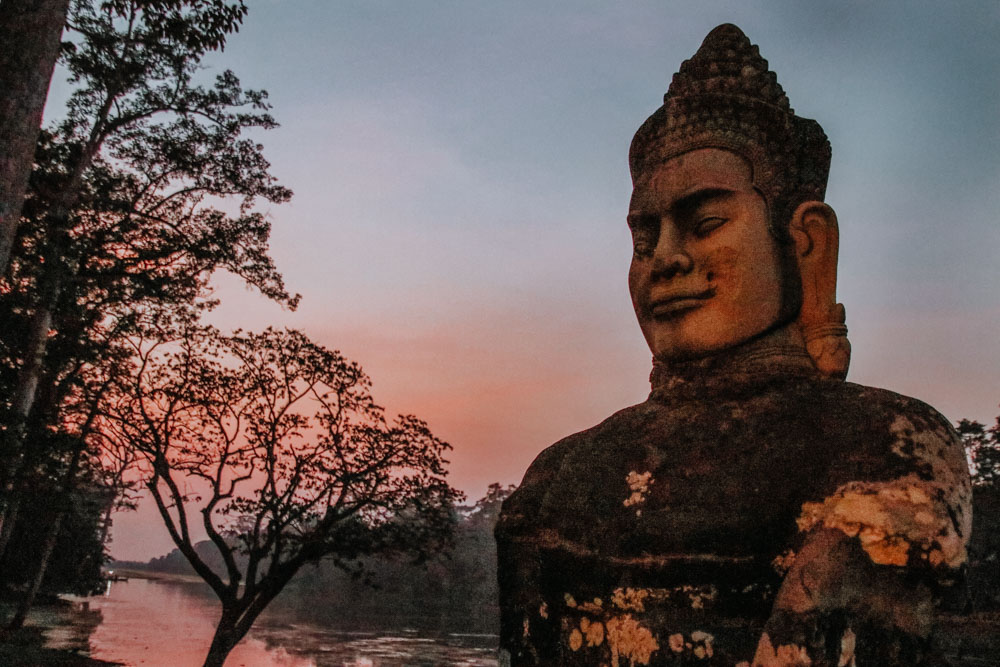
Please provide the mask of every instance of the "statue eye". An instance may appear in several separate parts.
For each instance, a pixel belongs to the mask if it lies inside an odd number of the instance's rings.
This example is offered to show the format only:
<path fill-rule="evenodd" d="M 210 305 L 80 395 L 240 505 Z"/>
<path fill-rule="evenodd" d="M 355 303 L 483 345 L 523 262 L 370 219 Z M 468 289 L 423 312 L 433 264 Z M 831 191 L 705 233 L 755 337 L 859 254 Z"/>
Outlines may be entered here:
<path fill-rule="evenodd" d="M 642 218 L 638 220 L 630 220 L 629 225 L 632 235 L 634 256 L 647 256 L 652 254 L 656 246 L 658 233 L 658 229 L 654 219 L 650 219 Z"/>
<path fill-rule="evenodd" d="M 700 220 L 695 227 L 695 235 L 700 238 L 707 236 L 716 229 L 720 227 L 728 221 L 728 219 L 720 217 L 716 217 L 707 217 Z"/>

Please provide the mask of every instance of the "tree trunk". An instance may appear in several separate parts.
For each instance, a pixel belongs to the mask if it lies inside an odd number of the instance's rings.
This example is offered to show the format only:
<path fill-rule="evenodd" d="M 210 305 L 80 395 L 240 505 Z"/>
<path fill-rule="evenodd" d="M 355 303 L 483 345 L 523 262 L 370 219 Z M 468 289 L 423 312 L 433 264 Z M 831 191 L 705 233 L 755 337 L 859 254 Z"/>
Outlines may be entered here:
<path fill-rule="evenodd" d="M 33 407 L 44 362 L 49 333 L 52 324 L 53 308 L 58 297 L 59 285 L 58 280 L 54 280 L 47 290 L 32 320 L 30 328 L 29 345 L 24 364 L 20 370 L 13 400 L 13 410 L 20 432 L 24 429 L 25 423 Z"/>
<path fill-rule="evenodd" d="M 0 5 L 0 85 L 0 276 L 5 273 L 22 206 L 25 191 L 33 162 L 35 148 L 49 86 L 59 49 L 61 34 L 66 21 L 69 0 L 4 0 Z"/>
<path fill-rule="evenodd" d="M 234 594 L 229 603 L 223 603 L 223 613 L 217 626 L 215 634 L 203 667 L 221 667 L 229 653 L 247 634 L 262 611 L 274 598 L 283 587 L 284 583 L 251 598 L 245 597 L 238 597 Z"/>
<path fill-rule="evenodd" d="M 111 497 L 106 506 L 102 515 L 100 536 L 99 540 L 101 545 L 106 545 L 112 524 L 112 515 L 115 508 L 115 503 L 117 496 Z"/>
<path fill-rule="evenodd" d="M 40 298 L 32 320 L 23 365 L 18 374 L 13 398 L 12 425 L 8 426 L 8 444 L 13 461 L 3 461 L 11 473 L 8 478 L 15 484 L 19 476 L 25 453 L 24 439 L 26 422 L 34 403 L 48 342 L 48 334 L 63 286 L 70 281 L 77 271 L 66 266 L 64 254 L 70 242 L 70 214 L 78 200 L 85 173 L 90 167 L 105 137 L 95 132 L 72 168 L 64 185 L 52 202 L 51 210 L 46 219 L 47 241 L 44 257 L 48 263 L 39 286 Z M 69 0 L 4 0 L 0 7 L 0 21 L 12 14 L 32 14 L 23 8 L 37 4 L 43 7 L 55 2 L 67 4 Z M 115 98 L 109 96 L 100 110 L 95 128 L 105 120 Z M 0 525 L 14 518 L 8 508 L 8 504 L 0 508 Z M 2 42 L 1 54 L 19 42 Z M 6 234 L 4 226 L 0 225 L 0 237 Z M 6 130 L 0 125 L 0 140 Z M 4 26 L 0 25 L 0 38 L 4 37 L 2 30 Z M 66 11 L 64 6 L 62 13 L 64 24 Z M 6 92 L 0 87 L 0 99 Z M 31 148 L 37 138 L 37 126 Z M 7 260 L 3 259 L 3 266 L 6 271 Z M 0 70 L 0 86 L 3 82 Z M 4 147 L 0 141 L 0 152 Z"/>
<path fill-rule="evenodd" d="M 34 406 L 40 380 L 42 376 L 53 316 L 69 269 L 65 265 L 63 255 L 68 239 L 68 224 L 70 205 L 76 199 L 77 190 L 62 193 L 62 201 L 57 203 L 49 219 L 47 258 L 47 270 L 40 281 L 39 300 L 31 321 L 23 365 L 19 370 L 12 400 L 11 422 L 6 433 L 9 459 L 2 462 L 7 468 L 8 487 L 4 490 L 9 501 L 0 508 L 0 560 L 8 547 L 13 522 L 17 519 L 19 504 L 18 488 L 23 478 L 27 451 L 26 439 L 28 419 Z M 78 164 L 72 184 L 78 190 L 81 168 Z"/>
<path fill-rule="evenodd" d="M 13 424 L 9 425 L 8 435 L 13 460 L 5 464 L 10 466 L 8 473 L 8 488 L 4 489 L 7 501 L 0 510 L 0 560 L 5 553 L 16 521 L 20 503 L 19 488 L 21 481 L 25 456 L 25 436 L 28 417 L 33 406 L 40 376 L 42 372 L 49 331 L 52 321 L 52 308 L 58 293 L 59 286 L 57 282 L 52 286 L 56 294 L 43 296 L 43 300 L 33 318 L 29 340 L 29 350 L 18 376 L 18 380 L 13 399 Z"/>
<path fill-rule="evenodd" d="M 222 615 L 218 624 L 203 667 L 222 667 L 229 654 L 242 637 L 238 635 L 236 627 L 236 618 L 240 615 L 224 607 Z"/>
<path fill-rule="evenodd" d="M 16 483 L 9 488 L 5 490 L 8 497 L 7 501 L 0 512 L 0 561 L 2 561 L 17 521 L 20 507 L 20 490 Z"/>

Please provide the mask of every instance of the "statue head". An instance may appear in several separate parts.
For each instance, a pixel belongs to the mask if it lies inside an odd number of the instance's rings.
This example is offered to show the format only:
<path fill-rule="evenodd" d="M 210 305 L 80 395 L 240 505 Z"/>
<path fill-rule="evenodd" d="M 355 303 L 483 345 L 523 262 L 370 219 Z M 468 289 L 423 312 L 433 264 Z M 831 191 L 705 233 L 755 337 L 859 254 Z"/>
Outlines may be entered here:
<path fill-rule="evenodd" d="M 831 147 L 819 123 L 795 115 L 773 71 L 738 27 L 727 24 L 713 29 L 692 59 L 684 61 L 664 97 L 664 104 L 642 124 L 631 143 L 629 162 L 634 188 L 628 217 L 635 247 L 629 282 L 636 314 L 654 356 L 662 361 L 704 357 L 745 342 L 806 317 L 805 328 L 816 330 L 821 323 L 843 318 L 832 302 L 836 262 L 836 218 L 824 201 Z M 804 285 L 818 270 L 826 291 L 817 302 L 812 284 Z"/>

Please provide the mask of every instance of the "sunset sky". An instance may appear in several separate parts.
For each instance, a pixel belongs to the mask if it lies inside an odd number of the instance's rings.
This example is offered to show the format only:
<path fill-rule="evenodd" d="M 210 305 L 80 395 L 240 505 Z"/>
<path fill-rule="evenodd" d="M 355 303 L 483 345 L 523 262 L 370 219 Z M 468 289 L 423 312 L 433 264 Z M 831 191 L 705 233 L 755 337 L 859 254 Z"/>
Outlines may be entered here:
<path fill-rule="evenodd" d="M 545 2 L 249 0 L 250 15 L 225 52 L 210 59 L 212 69 L 233 68 L 247 86 L 268 89 L 280 129 L 260 135 L 275 174 L 296 193 L 292 203 L 271 208 L 273 255 L 291 290 L 304 296 L 297 312 L 285 311 L 225 277 L 216 281 L 222 304 L 211 320 L 224 329 L 293 326 L 362 364 L 373 380 L 375 398 L 391 412 L 415 413 L 452 445 L 452 482 L 475 500 L 490 482 L 516 483 L 542 448 L 646 397 L 650 357 L 632 313 L 625 280 L 631 252 L 625 217 L 630 188 L 626 159 L 630 136 L 659 105 L 672 75 L 716 24 L 736 22 L 760 48 L 799 115 L 819 120 L 834 146 L 827 200 L 839 215 L 841 234 L 839 300 L 845 303 L 854 353 L 849 380 L 922 398 L 949 417 L 991 420 L 1000 410 L 1000 223 L 1000 4 L 920 2 Z M 144 560 L 173 548 L 156 514 L 148 506 L 116 518 L 112 555 Z"/>

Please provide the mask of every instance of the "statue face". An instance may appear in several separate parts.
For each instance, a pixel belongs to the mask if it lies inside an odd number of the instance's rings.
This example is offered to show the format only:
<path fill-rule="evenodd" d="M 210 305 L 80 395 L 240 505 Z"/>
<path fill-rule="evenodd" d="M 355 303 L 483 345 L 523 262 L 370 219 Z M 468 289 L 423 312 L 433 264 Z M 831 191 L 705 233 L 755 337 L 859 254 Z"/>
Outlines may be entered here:
<path fill-rule="evenodd" d="M 689 151 L 639 176 L 634 187 L 627 220 L 633 235 L 634 252 L 629 274 L 629 288 L 639 324 L 654 356 L 663 361 L 698 358 L 735 346 L 771 328 L 781 313 L 782 291 L 780 264 L 776 243 L 768 231 L 768 208 L 761 194 L 753 186 L 751 165 L 739 155 L 723 149 L 708 148 Z"/>

